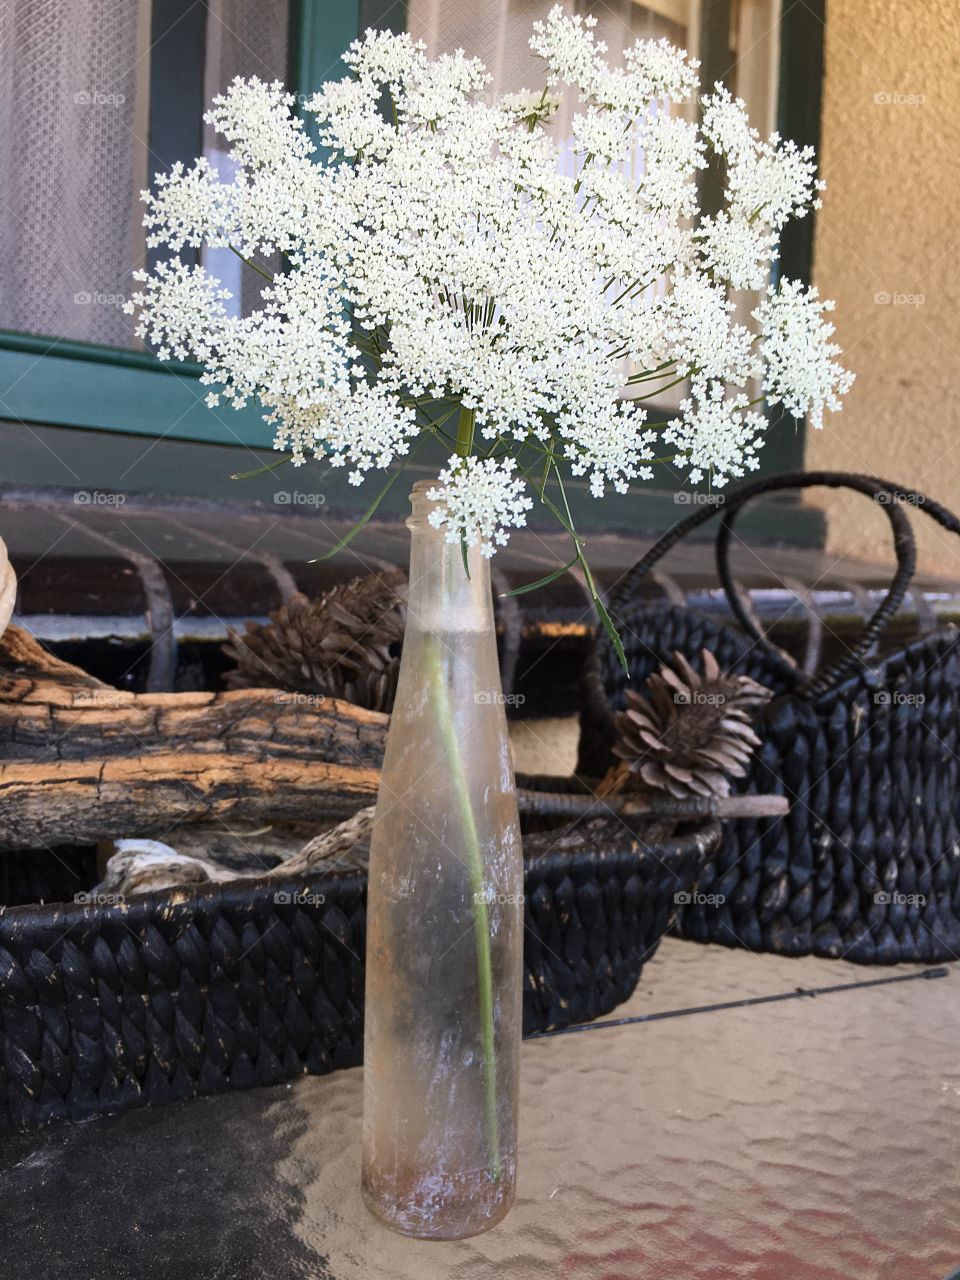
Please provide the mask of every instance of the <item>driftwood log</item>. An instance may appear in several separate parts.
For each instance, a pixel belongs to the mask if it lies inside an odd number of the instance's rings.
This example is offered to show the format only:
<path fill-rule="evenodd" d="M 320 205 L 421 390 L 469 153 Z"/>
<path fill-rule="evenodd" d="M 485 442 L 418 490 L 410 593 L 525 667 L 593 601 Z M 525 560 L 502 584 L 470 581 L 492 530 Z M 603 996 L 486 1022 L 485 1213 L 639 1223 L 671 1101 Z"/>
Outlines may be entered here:
<path fill-rule="evenodd" d="M 0 770 L 0 851 L 68 843 L 91 844 L 107 838 L 134 834 L 160 837 L 179 824 L 215 820 L 300 820 L 312 806 L 319 817 L 345 815 L 374 802 L 380 773 L 375 768 L 303 759 L 218 758 L 210 753 L 163 752 L 134 758 L 5 765 Z"/>
<path fill-rule="evenodd" d="M 346 828 L 353 843 L 368 838 L 389 717 L 334 699 L 267 689 L 249 689 L 218 693 L 139 694 L 109 688 L 78 668 L 54 658 L 26 632 L 9 625 L 0 640 L 0 851 L 169 836 L 174 828 L 253 823 L 312 823 L 314 831 L 365 809 L 360 830 Z M 584 819 L 606 811 L 630 819 L 706 820 L 715 817 L 755 817 L 786 812 L 786 800 L 771 796 L 679 801 L 625 795 L 547 794 L 520 789 L 520 809 L 533 815 Z M 318 843 L 301 848 L 293 865 L 307 867 L 332 854 L 323 832 Z"/>
<path fill-rule="evenodd" d="M 375 807 L 371 806 L 360 810 L 327 831 L 313 837 L 300 849 L 273 866 L 238 871 L 204 854 L 192 855 L 182 850 L 183 833 L 190 828 L 182 828 L 170 837 L 179 847 L 174 848 L 161 842 L 141 839 L 121 840 L 102 847 L 107 856 L 102 879 L 94 892 L 126 896 L 156 889 L 167 889 L 187 884 L 218 883 L 253 877 L 270 876 L 288 878 L 328 869 L 333 875 L 355 870 L 366 871 Z"/>
<path fill-rule="evenodd" d="M 53 658 L 25 632 L 11 625 L 0 639 L 0 851 L 137 836 L 162 836 L 179 824 L 215 820 L 276 821 L 345 816 L 375 800 L 388 717 L 333 699 L 268 690 L 244 690 L 220 693 L 139 694 L 111 689 L 78 669 Z"/>
<path fill-rule="evenodd" d="M 17 590 L 17 579 L 9 560 L 6 544 L 0 538 L 0 634 L 7 627 L 15 605 Z"/>

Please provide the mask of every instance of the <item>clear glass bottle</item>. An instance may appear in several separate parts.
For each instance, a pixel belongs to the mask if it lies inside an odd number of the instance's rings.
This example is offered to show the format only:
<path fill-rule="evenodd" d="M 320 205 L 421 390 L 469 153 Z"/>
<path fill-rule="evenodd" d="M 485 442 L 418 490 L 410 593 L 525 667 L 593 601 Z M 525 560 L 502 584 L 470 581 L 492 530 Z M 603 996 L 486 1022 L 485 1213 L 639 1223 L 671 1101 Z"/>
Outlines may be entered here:
<path fill-rule="evenodd" d="M 460 544 L 449 544 L 428 522 L 430 480 L 414 486 L 408 616 L 397 696 L 390 725 L 371 847 L 367 921 L 362 1192 L 369 1208 L 393 1229 L 418 1237 L 454 1239 L 486 1231 L 504 1216 L 513 1202 L 516 1168 L 523 931 L 523 868 L 516 799 L 497 656 L 488 561 L 473 547 L 466 576 Z"/>

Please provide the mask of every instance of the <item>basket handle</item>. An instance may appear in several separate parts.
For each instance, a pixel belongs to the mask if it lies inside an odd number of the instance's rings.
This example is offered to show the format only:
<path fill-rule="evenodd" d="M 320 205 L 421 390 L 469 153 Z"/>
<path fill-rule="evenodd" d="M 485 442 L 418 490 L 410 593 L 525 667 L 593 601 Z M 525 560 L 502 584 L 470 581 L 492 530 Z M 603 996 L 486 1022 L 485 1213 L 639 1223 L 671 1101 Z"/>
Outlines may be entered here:
<path fill-rule="evenodd" d="M 960 533 L 960 519 L 922 494 L 876 478 L 852 473 L 823 471 L 789 473 L 751 483 L 726 496 L 723 508 L 708 507 L 693 513 L 664 534 L 624 576 L 611 594 L 609 606 L 614 614 L 656 562 L 685 536 L 722 510 L 723 518 L 717 539 L 717 570 L 732 613 L 749 636 L 775 658 L 788 679 L 803 686 L 804 694 L 817 695 L 827 691 L 860 665 L 864 654 L 882 633 L 904 599 L 915 569 L 916 551 L 912 531 L 902 503 L 911 502 L 922 506 L 947 529 Z M 897 564 L 891 584 L 852 650 L 826 670 L 808 680 L 783 659 L 744 609 L 735 589 L 729 567 L 729 549 L 736 513 L 752 499 L 768 493 L 814 486 L 848 488 L 876 500 L 884 495 L 883 509 L 890 521 Z"/>
<path fill-rule="evenodd" d="M 803 687 L 804 696 L 816 697 L 831 691 L 860 667 L 870 649 L 880 638 L 902 602 L 915 570 L 916 555 L 912 530 L 904 512 L 903 503 L 923 510 L 949 532 L 960 535 L 960 519 L 947 508 L 919 491 L 874 477 L 847 475 L 842 486 L 867 493 L 862 481 L 873 489 L 873 497 L 885 505 L 894 533 L 894 547 L 897 558 L 897 571 L 887 593 L 865 625 L 855 645 L 828 668 L 815 673 Z M 717 567 L 726 592 L 728 582 L 732 583 L 729 565 L 729 555 L 733 526 L 740 506 L 725 511 L 716 542 Z M 836 473 L 806 473 L 804 484 L 824 483 L 816 477 Z M 737 612 L 738 620 L 755 636 L 748 617 Z M 907 541 L 900 541 L 900 532 L 905 526 Z M 731 602 L 737 607 L 741 602 L 737 599 Z M 765 644 L 765 636 L 755 637 Z M 894 517 L 894 511 L 903 518 L 899 520 Z"/>

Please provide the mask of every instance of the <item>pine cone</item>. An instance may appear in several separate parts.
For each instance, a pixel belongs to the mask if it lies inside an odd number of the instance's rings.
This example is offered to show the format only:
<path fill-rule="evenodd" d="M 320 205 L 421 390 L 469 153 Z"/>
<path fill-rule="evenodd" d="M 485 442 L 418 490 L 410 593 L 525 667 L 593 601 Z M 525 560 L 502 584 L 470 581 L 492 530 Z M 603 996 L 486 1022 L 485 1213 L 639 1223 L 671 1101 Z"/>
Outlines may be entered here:
<path fill-rule="evenodd" d="M 773 692 L 746 676 L 721 673 L 715 655 L 703 649 L 703 675 L 697 674 L 680 652 L 673 653 L 674 666 L 664 665 L 646 681 L 649 699 L 632 689 L 627 690 L 627 708 L 614 718 L 619 737 L 614 753 L 623 763 L 616 772 L 629 771 L 631 777 L 621 779 L 629 785 L 644 785 L 679 798 L 693 796 L 718 797 L 730 795 L 732 777 L 744 777 L 751 753 L 760 741 L 751 727 L 752 713 L 771 698 Z"/>
<path fill-rule="evenodd" d="M 395 694 L 406 615 L 406 577 L 400 569 L 390 569 L 336 586 L 314 601 L 299 594 L 270 615 L 269 624 L 247 623 L 243 635 L 231 631 L 223 651 L 238 664 L 225 678 L 229 688 L 268 687 L 337 697 L 373 710 L 390 710 Z"/>

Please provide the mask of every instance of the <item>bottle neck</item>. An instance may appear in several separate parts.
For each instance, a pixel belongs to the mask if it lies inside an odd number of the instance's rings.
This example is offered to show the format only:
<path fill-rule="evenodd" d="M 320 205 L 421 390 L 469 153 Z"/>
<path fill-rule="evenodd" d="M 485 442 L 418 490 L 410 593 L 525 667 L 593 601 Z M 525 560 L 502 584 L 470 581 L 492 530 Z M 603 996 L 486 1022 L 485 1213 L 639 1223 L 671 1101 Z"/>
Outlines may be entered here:
<path fill-rule="evenodd" d="M 428 632 L 494 632 L 489 560 L 481 554 L 479 544 L 469 548 L 467 554 L 468 577 L 464 567 L 462 547 L 459 542 L 447 542 L 445 527 L 435 528 L 429 521 L 429 514 L 437 504 L 426 497 L 427 491 L 434 487 L 436 481 L 418 481 L 411 492 L 412 513 L 406 523 L 411 532 L 411 552 L 408 597 L 408 625 Z"/>

